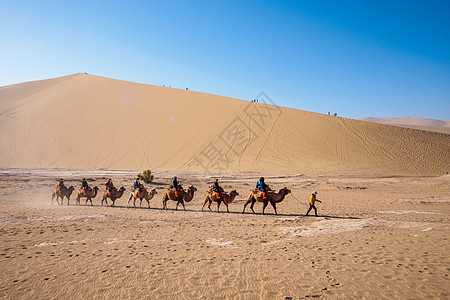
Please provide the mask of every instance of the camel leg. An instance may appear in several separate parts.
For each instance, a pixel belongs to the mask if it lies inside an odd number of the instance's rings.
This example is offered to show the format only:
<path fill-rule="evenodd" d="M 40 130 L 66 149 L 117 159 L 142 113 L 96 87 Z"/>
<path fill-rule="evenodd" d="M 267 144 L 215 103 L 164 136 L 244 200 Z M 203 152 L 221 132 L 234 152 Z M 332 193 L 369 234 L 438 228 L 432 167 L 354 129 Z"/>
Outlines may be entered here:
<path fill-rule="evenodd" d="M 55 193 L 52 193 L 52 206 L 53 204 Z"/>
<path fill-rule="evenodd" d="M 208 199 L 208 208 L 211 212 L 211 205 L 213 201 L 210 199 Z"/>
<path fill-rule="evenodd" d="M 146 200 L 148 203 L 148 207 L 150 210 L 150 200 L 146 199 Z"/>
<path fill-rule="evenodd" d="M 228 214 L 229 212 L 229 208 L 227 203 L 225 201 L 224 203 L 226 206 Z"/>
<path fill-rule="evenodd" d="M 251 206 L 250 207 L 252 211 L 252 212 L 256 214 L 256 211 L 255 213 L 253 206 L 254 208 L 254 204 L 257 202 L 255 201 L 257 200 L 253 199 L 251 201 Z"/>
<path fill-rule="evenodd" d="M 247 200 L 244 204 L 243 212 L 241 213 L 244 213 L 247 205 L 252 201 L 253 196 L 251 195 L 250 195 Z"/>
<path fill-rule="evenodd" d="M 131 193 L 129 199 L 127 203 L 127 209 L 129 206 L 129 204 L 131 200 L 133 197 L 133 196 Z"/>
<path fill-rule="evenodd" d="M 268 203 L 268 201 L 264 201 L 263 207 L 263 211 L 262 214 L 264 215 L 266 213 L 264 212 L 266 207 L 267 207 Z"/>
<path fill-rule="evenodd" d="M 276 204 L 275 202 L 271 201 L 270 202 L 270 203 L 274 209 L 276 215 L 277 215 Z"/>
<path fill-rule="evenodd" d="M 202 212 L 208 200 L 208 196 L 206 196 L 203 203 L 202 208 Z"/>
<path fill-rule="evenodd" d="M 218 214 L 220 211 L 219 210 L 221 202 L 219 199 L 217 206 L 217 210 Z"/>

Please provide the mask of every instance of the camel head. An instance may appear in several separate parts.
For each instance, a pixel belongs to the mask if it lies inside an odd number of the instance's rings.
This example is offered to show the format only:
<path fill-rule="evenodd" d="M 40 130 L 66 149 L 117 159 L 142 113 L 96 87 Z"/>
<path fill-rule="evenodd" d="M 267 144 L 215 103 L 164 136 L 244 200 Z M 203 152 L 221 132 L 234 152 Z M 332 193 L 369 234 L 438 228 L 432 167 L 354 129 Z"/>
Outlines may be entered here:
<path fill-rule="evenodd" d="M 187 188 L 192 192 L 193 192 L 197 191 L 197 187 L 196 189 L 193 185 L 191 185 Z"/>
<path fill-rule="evenodd" d="M 127 189 L 125 187 L 121 186 L 119 190 L 119 191 L 123 192 Z"/>
<path fill-rule="evenodd" d="M 156 189 L 152 189 L 149 194 L 156 195 L 154 194 L 158 194 L 157 193 Z"/>
<path fill-rule="evenodd" d="M 236 190 L 232 190 L 230 193 L 230 196 L 235 195 L 233 196 L 238 196 L 239 194 Z"/>
<path fill-rule="evenodd" d="M 93 191 L 98 191 L 100 189 L 96 186 L 94 186 L 93 189 Z"/>
<path fill-rule="evenodd" d="M 290 193 L 291 193 L 291 189 L 290 191 L 287 187 L 283 187 L 280 191 L 280 193 L 281 193 L 285 195 L 286 195 Z"/>
<path fill-rule="evenodd" d="M 68 189 L 68 190 L 70 193 L 74 191 L 75 190 L 74 186 L 70 186 Z"/>

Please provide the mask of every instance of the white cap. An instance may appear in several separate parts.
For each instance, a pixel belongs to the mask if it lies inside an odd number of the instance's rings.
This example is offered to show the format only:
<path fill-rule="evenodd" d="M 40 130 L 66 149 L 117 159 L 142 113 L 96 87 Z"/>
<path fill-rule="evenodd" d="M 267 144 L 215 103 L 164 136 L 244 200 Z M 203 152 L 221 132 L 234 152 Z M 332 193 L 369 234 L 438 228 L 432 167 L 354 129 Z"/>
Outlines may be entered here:
<path fill-rule="evenodd" d="M 318 194 L 318 192 L 314 191 L 313 193 L 314 195 Z"/>

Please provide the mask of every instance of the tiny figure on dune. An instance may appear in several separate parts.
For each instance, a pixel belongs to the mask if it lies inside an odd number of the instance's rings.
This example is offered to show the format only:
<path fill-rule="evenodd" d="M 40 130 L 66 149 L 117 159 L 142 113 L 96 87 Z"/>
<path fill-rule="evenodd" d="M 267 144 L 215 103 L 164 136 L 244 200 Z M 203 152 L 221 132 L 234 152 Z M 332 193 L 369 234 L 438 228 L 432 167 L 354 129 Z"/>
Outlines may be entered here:
<path fill-rule="evenodd" d="M 264 181 L 264 177 L 261 177 L 257 183 L 256 186 L 257 189 L 262 192 L 263 196 L 263 199 L 266 199 L 266 194 L 269 189 L 269 187 Z"/>
<path fill-rule="evenodd" d="M 310 206 L 306 214 L 307 217 L 312 208 L 315 212 L 315 216 L 318 217 L 317 210 L 317 208 L 315 206 L 315 202 L 323 202 L 319 200 L 318 200 L 316 196 L 319 193 L 315 191 L 311 194 L 310 199 Z"/>

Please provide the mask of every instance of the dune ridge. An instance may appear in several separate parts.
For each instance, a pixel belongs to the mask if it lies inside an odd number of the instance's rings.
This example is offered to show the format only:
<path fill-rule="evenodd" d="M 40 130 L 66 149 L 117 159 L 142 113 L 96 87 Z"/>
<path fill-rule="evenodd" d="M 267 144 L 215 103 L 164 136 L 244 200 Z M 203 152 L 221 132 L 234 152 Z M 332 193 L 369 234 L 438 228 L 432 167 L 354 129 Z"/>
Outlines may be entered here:
<path fill-rule="evenodd" d="M 0 87 L 0 168 L 55 168 L 97 170 L 140 170 L 147 168 L 158 171 L 203 173 L 330 174 L 442 175 L 447 171 L 450 161 L 450 135 L 365 122 L 214 95 L 172 88 L 140 84 L 85 74 L 75 74 L 63 77 Z"/>
<path fill-rule="evenodd" d="M 420 130 L 438 132 L 443 133 L 450 134 L 450 120 L 440 120 L 423 118 L 413 117 L 406 117 L 386 118 L 382 118 L 367 117 L 359 120 L 370 122 L 382 124 L 391 125 Z"/>

